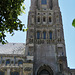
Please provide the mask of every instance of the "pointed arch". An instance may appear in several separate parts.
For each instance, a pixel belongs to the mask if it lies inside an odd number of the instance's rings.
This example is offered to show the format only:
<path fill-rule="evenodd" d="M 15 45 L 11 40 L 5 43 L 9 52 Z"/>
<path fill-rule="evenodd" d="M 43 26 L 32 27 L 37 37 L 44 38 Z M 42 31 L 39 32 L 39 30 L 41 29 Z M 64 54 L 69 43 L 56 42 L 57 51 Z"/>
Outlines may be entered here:
<path fill-rule="evenodd" d="M 53 75 L 53 71 L 49 66 L 44 64 L 44 65 L 40 67 L 37 73 L 37 75 L 42 75 L 46 74 L 49 75 Z"/>

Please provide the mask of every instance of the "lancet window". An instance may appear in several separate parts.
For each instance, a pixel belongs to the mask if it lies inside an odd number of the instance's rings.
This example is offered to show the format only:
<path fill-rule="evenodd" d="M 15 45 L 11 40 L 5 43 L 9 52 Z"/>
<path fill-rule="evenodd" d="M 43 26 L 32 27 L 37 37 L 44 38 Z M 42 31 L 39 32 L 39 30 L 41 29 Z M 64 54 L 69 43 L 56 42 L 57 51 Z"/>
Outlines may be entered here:
<path fill-rule="evenodd" d="M 37 35 L 37 39 L 40 39 L 40 32 L 38 30 Z"/>
<path fill-rule="evenodd" d="M 43 39 L 46 39 L 46 32 L 44 30 L 43 35 Z"/>
<path fill-rule="evenodd" d="M 52 32 L 50 30 L 49 36 L 51 40 L 52 38 Z"/>
<path fill-rule="evenodd" d="M 47 0 L 41 0 L 41 4 L 47 4 Z"/>
<path fill-rule="evenodd" d="M 51 22 L 51 17 L 49 17 L 49 22 Z"/>
<path fill-rule="evenodd" d="M 38 17 L 38 22 L 40 22 L 40 17 Z"/>

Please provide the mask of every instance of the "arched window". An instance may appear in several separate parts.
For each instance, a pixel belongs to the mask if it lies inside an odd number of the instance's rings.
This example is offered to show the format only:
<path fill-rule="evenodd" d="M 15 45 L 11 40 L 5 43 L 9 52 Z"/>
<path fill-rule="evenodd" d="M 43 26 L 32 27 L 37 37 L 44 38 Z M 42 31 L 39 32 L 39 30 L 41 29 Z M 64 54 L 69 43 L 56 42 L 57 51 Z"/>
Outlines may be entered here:
<path fill-rule="evenodd" d="M 54 75 L 53 72 L 53 70 L 47 65 L 42 65 L 39 69 L 37 73 L 37 75 Z"/>
<path fill-rule="evenodd" d="M 46 39 L 46 32 L 44 30 L 43 35 L 43 39 Z"/>
<path fill-rule="evenodd" d="M 60 64 L 60 69 L 61 73 L 63 69 L 63 65 L 61 64 Z"/>
<path fill-rule="evenodd" d="M 40 17 L 38 17 L 38 22 L 40 22 Z"/>
<path fill-rule="evenodd" d="M 24 61 L 20 60 L 18 61 L 18 65 L 23 64 L 23 62 Z"/>
<path fill-rule="evenodd" d="M 19 72 L 11 72 L 11 74 L 9 75 L 19 75 Z"/>
<path fill-rule="evenodd" d="M 43 22 L 46 22 L 46 18 L 44 16 L 43 18 Z"/>
<path fill-rule="evenodd" d="M 10 59 L 6 60 L 6 65 L 9 64 L 10 64 L 10 60 L 8 60 Z"/>
<path fill-rule="evenodd" d="M 0 75 L 5 75 L 5 73 L 1 71 L 0 70 Z"/>
<path fill-rule="evenodd" d="M 52 39 L 52 32 L 49 33 L 50 39 Z"/>
<path fill-rule="evenodd" d="M 51 17 L 49 17 L 49 22 L 51 22 Z"/>
<path fill-rule="evenodd" d="M 47 4 L 47 0 L 41 0 L 41 4 Z"/>
<path fill-rule="evenodd" d="M 39 75 L 50 75 L 48 71 L 44 69 L 44 70 L 41 71 Z"/>
<path fill-rule="evenodd" d="M 37 32 L 37 39 L 40 39 L 40 32 Z"/>

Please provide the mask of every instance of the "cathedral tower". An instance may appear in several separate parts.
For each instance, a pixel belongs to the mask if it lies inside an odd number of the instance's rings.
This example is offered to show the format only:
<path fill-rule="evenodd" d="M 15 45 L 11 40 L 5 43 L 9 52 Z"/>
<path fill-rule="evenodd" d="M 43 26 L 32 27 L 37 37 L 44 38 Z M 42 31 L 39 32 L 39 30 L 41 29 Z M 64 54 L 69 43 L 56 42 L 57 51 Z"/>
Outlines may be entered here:
<path fill-rule="evenodd" d="M 66 56 L 65 44 L 64 40 L 63 27 L 62 22 L 62 18 L 60 10 L 58 3 L 58 0 L 31 0 L 31 5 L 28 17 L 28 23 L 27 28 L 28 26 L 27 36 L 26 45 L 27 45 L 26 49 L 27 47 L 26 55 L 29 56 L 34 56 L 33 67 L 33 75 L 60 75 L 61 73 L 61 75 L 65 74 L 63 75 L 68 75 L 68 70 Z"/>

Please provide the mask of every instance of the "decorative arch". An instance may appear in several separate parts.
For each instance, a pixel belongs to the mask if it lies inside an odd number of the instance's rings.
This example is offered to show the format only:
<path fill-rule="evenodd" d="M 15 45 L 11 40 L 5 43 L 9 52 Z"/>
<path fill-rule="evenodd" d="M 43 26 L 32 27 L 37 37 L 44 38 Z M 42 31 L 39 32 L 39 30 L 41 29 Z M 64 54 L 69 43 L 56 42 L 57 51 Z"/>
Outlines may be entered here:
<path fill-rule="evenodd" d="M 38 70 L 37 75 L 46 75 L 44 74 L 49 75 L 53 75 L 53 71 L 48 65 L 45 65 L 41 66 Z"/>

